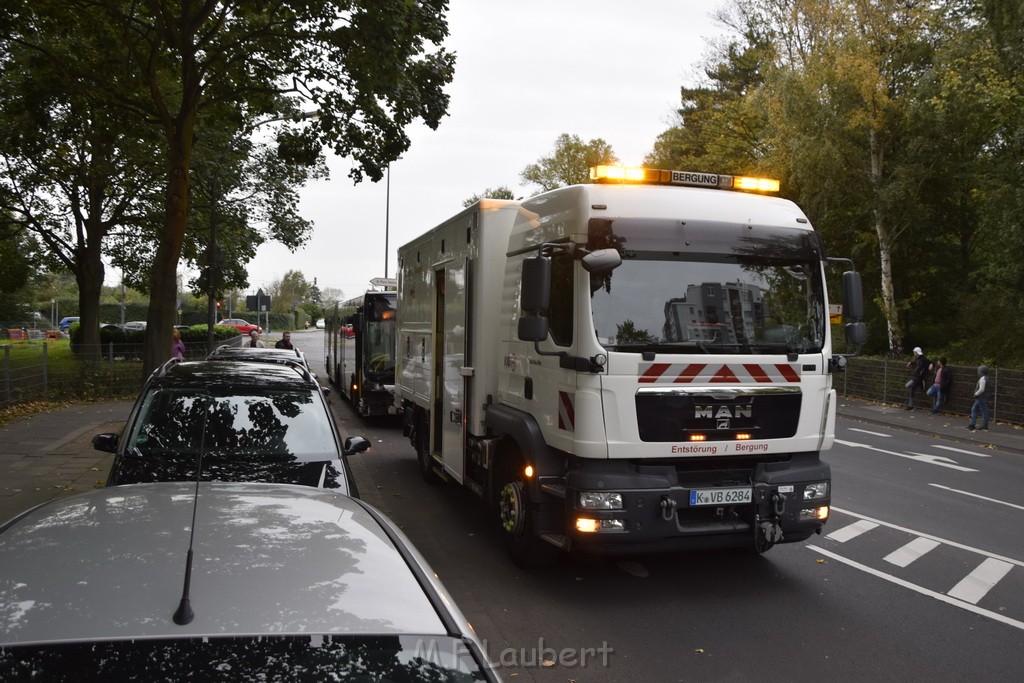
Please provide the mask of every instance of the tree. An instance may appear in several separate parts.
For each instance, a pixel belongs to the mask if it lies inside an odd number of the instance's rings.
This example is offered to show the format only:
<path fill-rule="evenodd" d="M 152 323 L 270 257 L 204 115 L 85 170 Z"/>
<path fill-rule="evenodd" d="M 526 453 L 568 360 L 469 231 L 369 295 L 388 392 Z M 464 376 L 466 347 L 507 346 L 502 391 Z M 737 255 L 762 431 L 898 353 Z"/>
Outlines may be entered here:
<path fill-rule="evenodd" d="M 118 40 L 110 26 L 90 21 L 66 22 L 48 13 L 51 4 L 42 0 L 20 11 L 0 17 L 0 43 L 4 57 L 0 91 L 0 193 L 5 219 L 35 235 L 48 253 L 49 262 L 74 274 L 78 287 L 78 312 L 81 317 L 81 353 L 99 354 L 99 298 L 106 270 L 102 259 L 105 243 L 115 234 L 137 233 L 149 218 L 159 172 L 156 132 L 143 121 L 127 119 L 92 87 L 91 81 L 66 77 L 80 69 L 100 73 L 107 83 L 128 92 L 135 86 L 118 65 L 113 46 Z M 62 48 L 66 43 L 76 43 L 75 51 Z"/>
<path fill-rule="evenodd" d="M 324 145 L 354 161 L 349 175 L 356 183 L 366 177 L 379 181 L 387 164 L 399 157 L 410 145 L 404 129 L 418 119 L 434 129 L 447 112 L 448 98 L 442 89 L 452 79 L 454 57 L 441 48 L 428 52 L 427 44 L 439 45 L 447 35 L 446 0 L 293 0 L 257 5 L 239 0 L 184 3 L 167 0 L 128 4 L 117 0 L 57 0 L 41 3 L 50 16 L 77 28 L 83 23 L 110 27 L 127 73 L 132 76 L 131 87 L 117 87 L 95 63 L 85 69 L 89 52 L 82 50 L 81 29 L 69 34 L 59 46 L 66 52 L 84 54 L 63 77 L 82 82 L 120 106 L 123 115 L 154 122 L 161 135 L 164 174 L 163 211 L 149 282 L 151 297 L 143 359 L 144 372 L 165 361 L 175 312 L 176 272 L 185 242 L 193 194 L 192 167 L 197 132 L 209 116 L 235 121 L 236 131 L 252 130 L 260 120 L 280 120 L 275 140 L 282 159 L 295 164 L 315 164 Z M 23 0 L 16 11 L 36 10 L 40 3 Z M 303 117 L 302 111 L 316 111 L 316 118 Z"/>
<path fill-rule="evenodd" d="M 480 193 L 472 195 L 462 202 L 463 207 L 468 207 L 485 198 L 507 200 L 512 200 L 516 199 L 515 195 L 511 189 L 504 185 L 493 188 L 487 188 Z"/>
<path fill-rule="evenodd" d="M 319 291 L 313 283 L 308 281 L 300 271 L 288 270 L 282 278 L 269 284 L 267 290 L 272 302 L 271 311 L 277 313 L 286 313 L 294 311 L 304 303 L 309 302 L 318 303 Z"/>
<path fill-rule="evenodd" d="M 563 133 L 556 138 L 551 156 L 542 157 L 535 163 L 527 166 L 521 173 L 522 180 L 526 183 L 540 186 L 539 193 L 565 186 L 590 182 L 589 168 L 593 166 L 618 163 L 618 159 L 609 144 L 602 139 L 598 138 L 585 143 L 577 136 Z"/>

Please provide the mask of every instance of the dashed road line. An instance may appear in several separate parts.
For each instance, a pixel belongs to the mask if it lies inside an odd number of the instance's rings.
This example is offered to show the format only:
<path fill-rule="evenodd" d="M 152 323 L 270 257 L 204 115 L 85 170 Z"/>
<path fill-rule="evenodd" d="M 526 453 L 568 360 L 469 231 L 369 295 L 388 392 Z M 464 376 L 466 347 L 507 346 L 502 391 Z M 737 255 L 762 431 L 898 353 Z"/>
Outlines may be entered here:
<path fill-rule="evenodd" d="M 933 447 L 939 449 L 955 452 L 973 456 L 987 458 L 992 457 L 991 454 L 978 453 L 976 452 L 944 445 L 932 444 Z"/>
<path fill-rule="evenodd" d="M 900 586 L 937 600 L 1011 626 L 1024 631 L 1024 622 L 1006 616 L 1000 613 L 981 608 L 974 604 L 922 587 L 900 578 L 847 558 L 815 545 L 808 545 L 807 548 L 854 568 Z"/>
<path fill-rule="evenodd" d="M 865 520 L 892 529 L 905 532 L 914 536 L 931 539 L 945 545 L 967 551 L 976 554 L 1004 561 L 1014 565 L 1024 567 L 1024 561 L 1013 559 L 940 537 L 921 532 L 854 512 L 833 506 L 832 511 L 851 516 L 861 520 Z"/>
<path fill-rule="evenodd" d="M 892 451 L 856 442 L 837 439 L 834 442 L 854 448 L 861 448 L 899 457 L 966 472 L 976 472 L 979 470 L 959 465 L 953 460 L 944 456 L 914 453 L 909 454 Z"/>
<path fill-rule="evenodd" d="M 933 483 L 929 483 L 930 486 L 972 497 L 998 504 L 1021 510 L 1024 510 L 1024 506 L 1011 503 L 969 492 L 952 488 L 942 485 Z"/>
<path fill-rule="evenodd" d="M 891 434 L 876 432 L 868 430 L 857 428 L 852 427 L 847 429 L 850 431 L 857 432 L 879 437 L 884 438 L 892 438 Z"/>

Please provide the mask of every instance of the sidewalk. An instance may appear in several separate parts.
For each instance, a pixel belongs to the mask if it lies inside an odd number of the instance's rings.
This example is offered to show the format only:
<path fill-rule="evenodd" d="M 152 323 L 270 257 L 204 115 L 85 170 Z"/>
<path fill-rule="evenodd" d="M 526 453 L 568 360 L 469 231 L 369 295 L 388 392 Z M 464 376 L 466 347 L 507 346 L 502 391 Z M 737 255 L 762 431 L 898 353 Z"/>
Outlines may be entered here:
<path fill-rule="evenodd" d="M 102 432 L 120 432 L 133 404 L 132 400 L 78 405 L 31 416 L 0 428 L 0 523 L 28 508 L 56 497 L 103 486 L 114 455 L 94 450 L 91 443 L 92 437 Z M 907 412 L 902 405 L 884 404 L 840 397 L 837 412 L 842 417 L 880 426 L 895 426 L 928 435 L 938 435 L 976 446 L 997 448 L 1024 456 L 1024 428 L 992 423 L 990 432 L 966 430 L 968 418 L 962 415 L 932 414 L 926 407 Z"/>
<path fill-rule="evenodd" d="M 93 435 L 105 432 L 121 432 L 134 401 L 115 401 L 77 405 L 31 416 L 0 427 L 0 524 L 22 511 L 53 498 L 102 486 L 113 462 L 113 454 L 93 450 L 91 442 Z"/>

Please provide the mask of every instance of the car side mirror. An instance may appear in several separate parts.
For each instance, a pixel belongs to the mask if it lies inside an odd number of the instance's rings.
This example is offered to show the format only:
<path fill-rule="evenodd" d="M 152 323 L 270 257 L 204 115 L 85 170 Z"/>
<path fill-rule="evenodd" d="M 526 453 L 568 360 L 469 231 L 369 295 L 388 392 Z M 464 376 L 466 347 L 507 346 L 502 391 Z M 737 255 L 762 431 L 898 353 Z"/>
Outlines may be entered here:
<path fill-rule="evenodd" d="M 345 439 L 343 449 L 344 455 L 348 456 L 363 452 L 369 449 L 371 445 L 368 440 L 360 436 L 350 436 Z"/>
<path fill-rule="evenodd" d="M 116 453 L 118 448 L 118 435 L 111 433 L 102 433 L 93 437 L 92 442 L 94 449 L 100 451 L 112 453 Z"/>

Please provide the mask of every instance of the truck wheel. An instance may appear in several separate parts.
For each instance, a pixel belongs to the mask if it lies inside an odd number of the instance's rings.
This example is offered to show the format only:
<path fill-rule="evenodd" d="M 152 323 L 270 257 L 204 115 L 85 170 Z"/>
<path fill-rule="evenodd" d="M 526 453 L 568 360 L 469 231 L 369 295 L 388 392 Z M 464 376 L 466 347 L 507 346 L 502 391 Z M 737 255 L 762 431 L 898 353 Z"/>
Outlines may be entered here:
<path fill-rule="evenodd" d="M 500 492 L 498 504 L 499 519 L 504 533 L 506 547 L 513 562 L 518 566 L 525 569 L 534 569 L 549 566 L 558 561 L 560 552 L 557 548 L 538 537 L 534 532 L 532 515 L 524 481 L 515 477 L 504 485 Z"/>
<path fill-rule="evenodd" d="M 416 432 L 416 449 L 418 462 L 421 475 L 425 482 L 432 485 L 440 484 L 443 480 L 439 477 L 434 468 L 434 461 L 430 453 L 429 438 L 429 428 L 425 420 L 421 420 Z"/>

